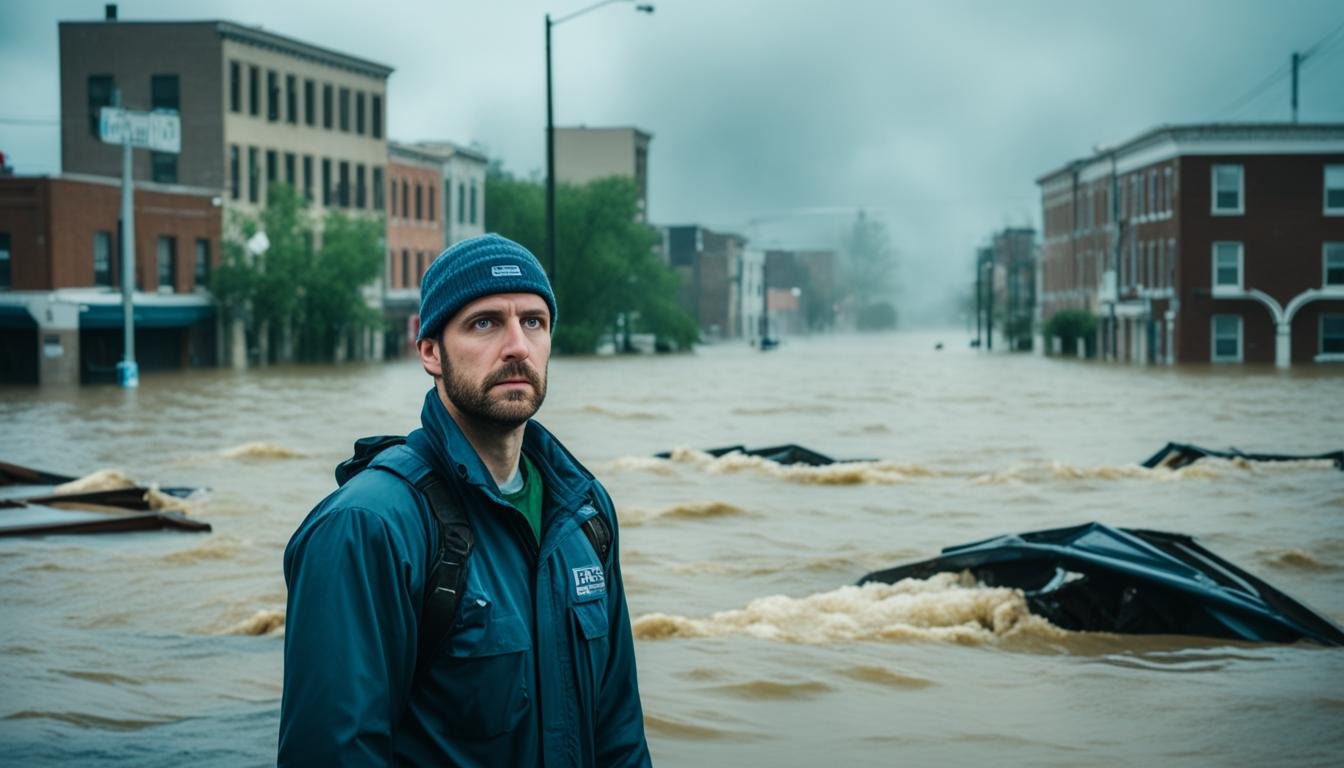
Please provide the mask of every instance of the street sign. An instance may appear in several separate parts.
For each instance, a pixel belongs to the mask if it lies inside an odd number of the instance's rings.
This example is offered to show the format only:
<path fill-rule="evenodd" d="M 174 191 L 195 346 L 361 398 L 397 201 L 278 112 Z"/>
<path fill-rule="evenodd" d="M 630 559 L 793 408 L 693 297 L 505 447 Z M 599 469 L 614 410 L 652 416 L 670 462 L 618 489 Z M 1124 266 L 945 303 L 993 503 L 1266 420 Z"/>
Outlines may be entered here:
<path fill-rule="evenodd" d="M 120 145 L 129 142 L 131 147 L 169 153 L 180 153 L 181 136 L 179 115 L 174 111 L 137 112 L 114 107 L 104 107 L 100 109 L 99 135 L 102 142 Z"/>

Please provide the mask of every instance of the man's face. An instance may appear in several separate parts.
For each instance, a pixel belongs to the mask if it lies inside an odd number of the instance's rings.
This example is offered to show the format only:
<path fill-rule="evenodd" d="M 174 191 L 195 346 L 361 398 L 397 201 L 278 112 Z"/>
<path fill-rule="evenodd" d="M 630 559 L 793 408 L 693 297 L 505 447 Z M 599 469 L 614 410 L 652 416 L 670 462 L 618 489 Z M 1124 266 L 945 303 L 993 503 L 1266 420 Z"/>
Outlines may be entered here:
<path fill-rule="evenodd" d="M 422 362 L 431 375 L 442 376 L 447 405 L 454 416 L 509 429 L 519 427 L 535 414 L 544 401 L 551 339 L 549 307 L 540 296 L 528 292 L 484 296 L 463 307 L 445 324 L 437 344 L 424 340 L 419 345 Z"/>

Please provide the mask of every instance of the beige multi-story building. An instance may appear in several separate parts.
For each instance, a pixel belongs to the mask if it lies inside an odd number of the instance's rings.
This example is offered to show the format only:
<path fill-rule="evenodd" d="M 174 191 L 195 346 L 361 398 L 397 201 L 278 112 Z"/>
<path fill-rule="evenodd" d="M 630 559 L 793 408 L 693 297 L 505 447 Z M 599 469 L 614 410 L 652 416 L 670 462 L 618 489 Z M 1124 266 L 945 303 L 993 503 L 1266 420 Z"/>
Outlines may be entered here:
<path fill-rule="evenodd" d="M 441 157 L 443 234 L 443 247 L 448 247 L 462 240 L 485 233 L 485 184 L 489 158 L 475 150 L 447 141 L 419 141 L 415 146 Z"/>
<path fill-rule="evenodd" d="M 653 135 L 634 127 L 590 128 L 586 127 L 564 128 L 556 127 L 555 132 L 555 176 L 558 181 L 576 184 L 583 184 L 603 177 L 620 176 L 634 179 L 638 191 L 639 221 L 648 220 L 648 147 Z"/>

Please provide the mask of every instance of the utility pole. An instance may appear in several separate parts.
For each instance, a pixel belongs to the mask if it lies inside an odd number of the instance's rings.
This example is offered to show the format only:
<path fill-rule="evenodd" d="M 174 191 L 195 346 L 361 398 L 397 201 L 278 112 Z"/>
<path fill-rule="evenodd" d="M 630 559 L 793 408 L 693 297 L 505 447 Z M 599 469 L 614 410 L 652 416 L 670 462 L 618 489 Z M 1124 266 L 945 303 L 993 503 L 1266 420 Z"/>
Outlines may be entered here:
<path fill-rule="evenodd" d="M 1298 103 L 1299 67 L 1302 57 L 1298 52 L 1294 52 L 1291 57 L 1292 81 L 1291 101 L 1292 123 L 1298 123 Z"/>
<path fill-rule="evenodd" d="M 555 164 L 552 81 L 551 36 L 552 21 L 550 15 L 546 13 L 545 20 L 547 122 L 547 172 L 546 195 L 546 242 L 549 276 L 552 283 L 556 283 L 555 200 Z"/>
<path fill-rule="evenodd" d="M 982 281 L 983 265 L 980 252 L 977 250 L 976 261 L 975 297 L 976 303 L 976 347 L 980 349 L 983 343 L 982 338 Z"/>
<path fill-rule="evenodd" d="M 991 251 L 990 258 L 987 264 L 989 271 L 989 278 L 986 282 L 987 295 L 986 300 L 987 307 L 986 314 L 986 349 L 992 352 L 993 336 L 993 329 L 994 325 L 993 318 L 995 282 L 995 270 L 993 253 Z"/>
<path fill-rule="evenodd" d="M 553 20 L 549 13 L 545 14 L 546 84 L 547 106 L 547 165 L 546 202 L 546 246 L 549 275 L 552 285 L 556 282 L 555 185 L 555 163 L 551 39 L 552 27 L 616 2 L 629 2 L 633 0 L 600 0 L 577 11 Z M 652 4 L 637 4 L 635 10 L 641 13 L 653 14 L 655 9 Z"/>

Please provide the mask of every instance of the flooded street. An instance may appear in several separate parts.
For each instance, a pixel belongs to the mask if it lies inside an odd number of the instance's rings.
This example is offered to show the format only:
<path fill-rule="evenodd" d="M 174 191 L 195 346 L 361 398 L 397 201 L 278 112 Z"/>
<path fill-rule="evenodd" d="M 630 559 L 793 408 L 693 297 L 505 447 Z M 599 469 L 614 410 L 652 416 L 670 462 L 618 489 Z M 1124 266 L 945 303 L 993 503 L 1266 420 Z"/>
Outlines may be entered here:
<path fill-rule="evenodd" d="M 1014 594 L 937 579 L 906 586 L 907 600 L 847 586 L 869 571 L 936 554 L 941 547 L 1007 533 L 1089 522 L 1183 532 L 1338 622 L 1344 622 L 1344 474 L 1321 462 L 1256 465 L 1209 459 L 1177 472 L 1137 467 L 1169 440 L 1261 452 L 1313 453 L 1344 448 L 1344 370 L 1307 366 L 1288 372 L 1250 366 L 1147 369 L 968 351 L 962 332 L 796 338 L 767 355 L 737 344 L 701 348 L 695 355 L 557 359 L 540 419 L 608 486 L 620 513 L 622 554 L 650 744 L 658 766 L 889 765 L 925 761 L 1006 765 L 1338 765 L 1344 745 L 1344 649 L 1069 633 L 1022 613 Z M 332 469 L 362 435 L 403 432 L 415 426 L 428 377 L 410 360 L 381 366 L 315 367 L 145 375 L 139 389 L 0 389 L 4 460 L 66 473 L 117 467 L 140 480 L 213 489 L 194 512 L 214 526 L 213 534 L 154 533 L 0 539 L 0 764 L 235 765 L 273 763 L 278 719 L 285 594 L 279 559 L 290 534 L 312 505 L 334 487 Z M 795 442 L 837 458 L 875 459 L 862 467 L 803 468 L 678 450 L 670 461 L 649 458 L 657 451 Z"/>

